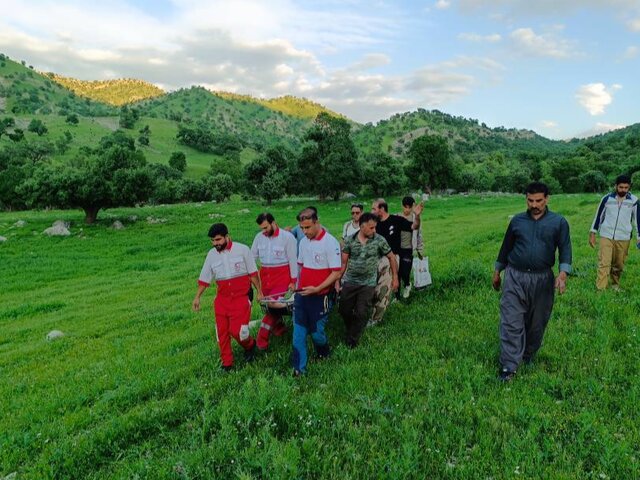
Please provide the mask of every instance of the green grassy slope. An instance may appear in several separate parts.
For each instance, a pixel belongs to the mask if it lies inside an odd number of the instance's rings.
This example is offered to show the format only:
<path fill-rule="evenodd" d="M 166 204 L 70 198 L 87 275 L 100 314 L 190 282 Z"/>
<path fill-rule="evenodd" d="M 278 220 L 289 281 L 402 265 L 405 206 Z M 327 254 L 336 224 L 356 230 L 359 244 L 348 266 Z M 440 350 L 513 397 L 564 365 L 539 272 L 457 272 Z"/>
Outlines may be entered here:
<path fill-rule="evenodd" d="M 434 283 L 431 288 L 390 307 L 385 324 L 366 330 L 361 347 L 352 351 L 342 345 L 342 320 L 333 313 L 327 330 L 334 350 L 328 361 L 311 363 L 307 378 L 292 379 L 288 365 L 290 334 L 274 340 L 271 352 L 246 367 L 240 358 L 235 373 L 221 375 L 211 311 L 190 312 L 200 266 L 209 247 L 206 229 L 217 218 L 228 223 L 234 240 L 250 243 L 256 231 L 254 216 L 263 208 L 252 202 L 109 210 L 94 227 L 82 226 L 82 212 L 0 212 L 0 234 L 9 239 L 0 245 L 0 376 L 0 477 L 17 471 L 19 478 L 517 478 L 637 478 L 640 474 L 637 453 L 640 437 L 638 412 L 640 343 L 638 337 L 638 253 L 631 252 L 623 278 L 624 294 L 594 292 L 596 255 L 585 242 L 597 195 L 553 196 L 550 207 L 566 215 L 572 227 L 575 274 L 569 280 L 567 294 L 558 298 L 543 347 L 533 366 L 522 369 L 513 383 L 503 386 L 496 381 L 498 346 L 498 295 L 490 289 L 492 268 L 509 216 L 524 209 L 522 196 L 435 198 L 426 205 L 423 227 Z M 332 232 L 338 232 L 348 213 L 347 203 L 319 203 L 321 219 Z M 71 221 L 71 238 L 48 238 L 39 234 L 59 217 Z M 282 224 L 292 223 L 295 212 L 309 201 L 275 203 L 273 211 Z M 47 343 L 44 335 L 56 328 L 67 333 L 63 339 Z M 127 228 L 117 232 L 107 227 L 117 217 Z M 163 224 L 147 224 L 147 215 L 167 219 Z M 399 209 L 398 198 L 391 199 L 392 210 Z M 13 226 L 16 220 L 27 221 L 23 228 Z M 252 318 L 261 318 L 255 306 Z"/>

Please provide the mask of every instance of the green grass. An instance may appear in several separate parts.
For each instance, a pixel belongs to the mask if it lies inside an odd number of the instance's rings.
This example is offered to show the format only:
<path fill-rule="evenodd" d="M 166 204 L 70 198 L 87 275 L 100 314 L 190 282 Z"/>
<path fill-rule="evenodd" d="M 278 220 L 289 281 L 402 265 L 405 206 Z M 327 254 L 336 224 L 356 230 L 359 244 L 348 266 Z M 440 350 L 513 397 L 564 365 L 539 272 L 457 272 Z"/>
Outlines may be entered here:
<path fill-rule="evenodd" d="M 361 347 L 351 352 L 342 345 L 343 324 L 335 311 L 331 317 L 328 334 L 335 351 L 329 360 L 311 363 L 306 378 L 290 378 L 290 335 L 275 339 L 270 352 L 249 366 L 238 359 L 236 372 L 221 375 L 211 311 L 194 313 L 189 310 L 201 264 L 210 245 L 206 233 L 213 213 L 224 214 L 234 240 L 250 243 L 257 230 L 253 219 L 264 207 L 240 202 L 107 210 L 95 226 L 83 226 L 81 211 L 16 212 L 0 213 L 0 234 L 9 239 L 0 245 L 0 477 L 18 471 L 18 478 L 579 478 L 638 478 L 639 420 L 638 416 L 640 347 L 637 334 L 640 305 L 637 252 L 631 252 L 623 278 L 624 294 L 594 292 L 596 253 L 587 246 L 587 233 L 598 195 L 560 196 L 551 198 L 551 209 L 567 215 L 572 229 L 576 274 L 569 279 L 567 294 L 558 297 L 541 352 L 533 366 L 523 367 L 511 385 L 496 382 L 498 343 L 498 295 L 490 287 L 493 263 L 510 215 L 524 209 L 522 196 L 435 198 L 426 205 L 423 230 L 434 282 L 432 287 L 390 307 L 383 325 L 366 330 Z M 348 216 L 348 203 L 318 203 L 322 222 L 336 234 Z M 271 208 L 281 225 L 291 224 L 298 209 L 310 202 L 283 200 Z M 39 234 L 56 219 L 71 221 L 72 237 L 50 239 Z M 49 343 L 44 336 L 52 329 L 64 330 L 66 337 Z M 127 226 L 122 232 L 107 228 L 117 217 Z M 146 216 L 165 218 L 166 224 L 148 225 Z M 23 228 L 12 227 L 18 219 L 28 222 Z M 253 320 L 261 316 L 254 306 Z M 399 210 L 398 198 L 390 205 Z"/>

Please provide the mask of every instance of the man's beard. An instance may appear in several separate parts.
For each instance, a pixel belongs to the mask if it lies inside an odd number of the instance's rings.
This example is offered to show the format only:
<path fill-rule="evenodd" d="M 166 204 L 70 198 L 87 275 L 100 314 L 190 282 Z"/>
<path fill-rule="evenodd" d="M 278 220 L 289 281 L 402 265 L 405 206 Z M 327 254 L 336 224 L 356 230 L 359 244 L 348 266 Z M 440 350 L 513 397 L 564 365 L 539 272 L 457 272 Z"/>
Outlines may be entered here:
<path fill-rule="evenodd" d="M 621 198 L 625 197 L 627 194 L 627 192 L 623 192 L 617 191 L 617 196 Z"/>
<path fill-rule="evenodd" d="M 226 241 L 221 245 L 214 245 L 214 248 L 219 252 L 220 252 L 227 248 L 227 243 Z"/>

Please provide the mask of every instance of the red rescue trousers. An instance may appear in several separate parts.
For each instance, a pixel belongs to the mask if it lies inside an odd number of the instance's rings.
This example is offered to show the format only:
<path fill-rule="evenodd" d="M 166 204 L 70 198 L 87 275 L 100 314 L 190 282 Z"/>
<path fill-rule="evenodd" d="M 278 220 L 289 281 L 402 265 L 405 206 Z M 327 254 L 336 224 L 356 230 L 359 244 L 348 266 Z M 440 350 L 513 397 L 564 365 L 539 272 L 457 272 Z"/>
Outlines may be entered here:
<path fill-rule="evenodd" d="M 261 323 L 257 338 L 257 347 L 262 350 L 268 349 L 270 332 L 277 336 L 282 335 L 286 330 L 286 326 L 283 324 L 281 315 L 275 315 L 267 311 Z M 270 288 L 265 288 L 263 285 L 263 295 L 267 296 L 287 292 L 288 288 L 288 284 L 286 285 L 273 286 Z"/>
<path fill-rule="evenodd" d="M 233 355 L 231 345 L 231 336 L 247 351 L 254 347 L 255 341 L 250 335 L 243 340 L 240 340 L 240 331 L 243 326 L 247 325 L 247 335 L 251 309 L 251 304 L 247 295 L 229 296 L 225 296 L 217 295 L 214 301 L 214 308 L 217 338 L 223 367 L 233 365 Z"/>

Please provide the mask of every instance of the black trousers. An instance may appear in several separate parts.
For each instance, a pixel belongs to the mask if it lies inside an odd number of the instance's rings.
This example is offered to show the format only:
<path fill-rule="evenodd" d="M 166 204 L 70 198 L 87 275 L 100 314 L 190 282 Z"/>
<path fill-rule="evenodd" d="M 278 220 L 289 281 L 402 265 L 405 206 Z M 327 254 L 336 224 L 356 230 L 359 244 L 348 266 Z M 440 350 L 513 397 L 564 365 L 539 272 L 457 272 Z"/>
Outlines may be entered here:
<path fill-rule="evenodd" d="M 413 259 L 413 252 L 411 251 L 407 253 L 401 252 L 399 256 L 399 280 L 402 285 L 406 286 L 410 285 L 411 279 L 411 274 Z M 398 294 L 400 293 L 400 289 L 398 289 Z"/>
<path fill-rule="evenodd" d="M 369 315 L 373 302 L 375 287 L 371 286 L 356 285 L 344 284 L 340 294 L 339 311 L 345 322 L 346 332 L 345 340 L 348 346 L 356 346 L 359 340 L 369 319 Z"/>

